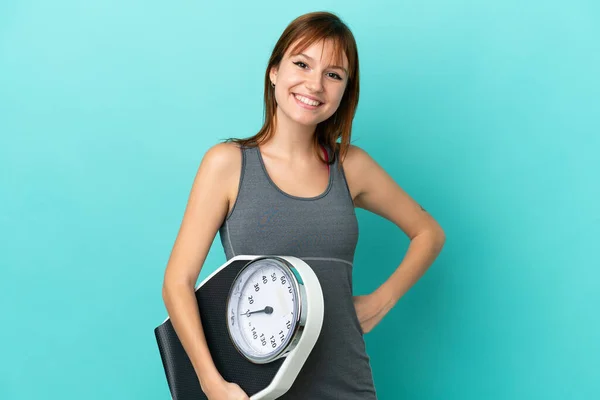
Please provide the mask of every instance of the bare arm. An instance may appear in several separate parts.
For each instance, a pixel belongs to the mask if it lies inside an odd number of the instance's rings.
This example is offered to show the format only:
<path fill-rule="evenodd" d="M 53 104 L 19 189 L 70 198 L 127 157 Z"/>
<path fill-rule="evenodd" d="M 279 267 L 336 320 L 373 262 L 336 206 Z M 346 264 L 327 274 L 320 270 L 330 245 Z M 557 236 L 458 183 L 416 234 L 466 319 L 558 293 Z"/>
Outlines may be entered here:
<path fill-rule="evenodd" d="M 344 163 L 344 167 L 355 205 L 383 217 L 392 222 L 402 230 L 410 240 L 409 248 L 398 268 L 394 272 L 374 293 L 373 302 L 367 305 L 365 299 L 360 295 L 356 300 L 360 323 L 365 319 L 363 330 L 367 331 L 373 328 L 381 319 L 416 282 L 432 264 L 440 252 L 445 242 L 445 232 L 432 216 L 403 190 L 365 151 L 352 145 Z"/>
<path fill-rule="evenodd" d="M 208 348 L 200 318 L 194 289 L 201 269 L 217 232 L 228 211 L 229 203 L 227 190 L 231 187 L 229 182 L 236 177 L 235 168 L 240 166 L 240 150 L 231 143 L 216 144 L 207 151 L 203 158 L 193 183 L 182 222 L 165 271 L 162 293 L 163 299 L 173 326 L 194 368 L 204 392 L 215 387 L 222 387 L 226 383 L 216 368 Z"/>

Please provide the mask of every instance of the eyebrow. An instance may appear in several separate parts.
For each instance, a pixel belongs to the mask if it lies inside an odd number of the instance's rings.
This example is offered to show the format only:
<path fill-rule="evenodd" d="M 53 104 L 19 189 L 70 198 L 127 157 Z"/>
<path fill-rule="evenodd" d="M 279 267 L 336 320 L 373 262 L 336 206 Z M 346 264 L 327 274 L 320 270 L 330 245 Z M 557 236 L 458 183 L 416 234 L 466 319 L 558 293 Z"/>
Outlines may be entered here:
<path fill-rule="evenodd" d="M 338 69 L 343 71 L 348 75 L 347 69 L 340 66 L 334 65 L 328 67 Z M 302 56 L 312 61 L 314 61 L 315 60 L 311 57 L 303 53 L 298 53 L 300 54 L 295 54 L 292 56 Z"/>

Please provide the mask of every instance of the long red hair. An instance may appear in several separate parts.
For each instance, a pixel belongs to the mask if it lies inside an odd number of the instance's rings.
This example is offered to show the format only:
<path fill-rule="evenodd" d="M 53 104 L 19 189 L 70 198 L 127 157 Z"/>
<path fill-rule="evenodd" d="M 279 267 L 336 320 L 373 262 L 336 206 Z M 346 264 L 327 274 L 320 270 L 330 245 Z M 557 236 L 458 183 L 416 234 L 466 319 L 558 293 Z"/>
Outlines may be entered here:
<path fill-rule="evenodd" d="M 272 68 L 278 66 L 287 50 L 294 42 L 299 41 L 292 50 L 294 54 L 299 53 L 316 42 L 329 39 L 333 40 L 335 61 L 341 65 L 344 53 L 348 60 L 348 70 L 347 85 L 338 109 L 332 116 L 317 125 L 313 139 L 314 149 L 322 161 L 328 164 L 333 164 L 335 160 L 335 154 L 327 161 L 318 147 L 325 145 L 332 149 L 336 149 L 336 143 L 340 138 L 339 149 L 340 158 L 344 158 L 350 143 L 352 125 L 359 98 L 359 65 L 357 47 L 353 34 L 343 21 L 335 14 L 328 12 L 313 12 L 298 17 L 287 26 L 274 47 L 265 72 L 264 91 L 264 123 L 258 133 L 251 137 L 243 139 L 232 138 L 225 140 L 235 142 L 243 146 L 254 147 L 268 140 L 274 132 L 276 123 L 275 118 L 277 105 L 274 94 L 274 89 L 271 85 L 269 73 Z"/>

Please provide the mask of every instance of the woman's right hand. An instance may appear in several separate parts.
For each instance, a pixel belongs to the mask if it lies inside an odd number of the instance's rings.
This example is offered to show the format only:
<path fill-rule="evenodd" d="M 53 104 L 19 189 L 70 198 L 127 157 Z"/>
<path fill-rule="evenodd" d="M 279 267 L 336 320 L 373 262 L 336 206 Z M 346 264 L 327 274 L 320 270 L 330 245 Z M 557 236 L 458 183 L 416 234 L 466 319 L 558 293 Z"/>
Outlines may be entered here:
<path fill-rule="evenodd" d="M 235 383 L 231 382 L 224 381 L 220 385 L 210 387 L 206 394 L 209 400 L 250 400 L 247 394 Z"/>

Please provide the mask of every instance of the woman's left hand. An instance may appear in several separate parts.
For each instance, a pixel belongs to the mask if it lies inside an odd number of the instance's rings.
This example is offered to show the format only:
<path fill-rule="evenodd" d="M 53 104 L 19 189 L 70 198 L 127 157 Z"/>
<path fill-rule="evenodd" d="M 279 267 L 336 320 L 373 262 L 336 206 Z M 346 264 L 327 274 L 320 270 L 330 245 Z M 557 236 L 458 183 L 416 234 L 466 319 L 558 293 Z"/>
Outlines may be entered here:
<path fill-rule="evenodd" d="M 353 302 L 363 334 L 370 332 L 382 319 L 392 307 L 376 292 L 374 292 L 368 295 L 353 296 Z"/>

